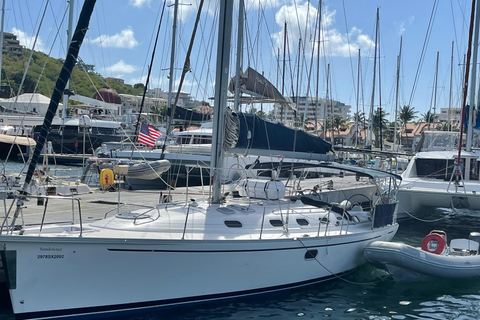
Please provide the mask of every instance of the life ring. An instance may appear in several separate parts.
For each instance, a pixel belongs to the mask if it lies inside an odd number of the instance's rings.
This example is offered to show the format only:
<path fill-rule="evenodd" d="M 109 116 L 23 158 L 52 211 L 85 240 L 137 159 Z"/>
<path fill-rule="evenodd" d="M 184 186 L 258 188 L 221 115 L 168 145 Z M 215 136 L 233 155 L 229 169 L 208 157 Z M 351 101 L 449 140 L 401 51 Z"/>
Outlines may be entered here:
<path fill-rule="evenodd" d="M 104 190 L 108 188 L 114 184 L 114 174 L 112 169 L 106 168 L 104 169 L 102 169 L 100 173 L 100 184 Z"/>
<path fill-rule="evenodd" d="M 434 231 L 433 231 L 425 237 L 422 242 L 421 249 L 428 252 L 436 254 L 442 254 L 446 248 L 446 235 L 441 233 L 438 233 Z"/>

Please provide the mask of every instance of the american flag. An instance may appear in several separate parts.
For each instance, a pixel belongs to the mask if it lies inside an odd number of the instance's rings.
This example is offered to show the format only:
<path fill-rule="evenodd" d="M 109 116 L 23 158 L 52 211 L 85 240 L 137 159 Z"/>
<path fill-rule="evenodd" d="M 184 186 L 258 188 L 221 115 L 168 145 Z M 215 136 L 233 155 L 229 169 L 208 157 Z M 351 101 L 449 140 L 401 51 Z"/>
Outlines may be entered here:
<path fill-rule="evenodd" d="M 139 134 L 138 138 L 138 142 L 144 144 L 148 146 L 153 147 L 155 146 L 155 142 L 160 135 L 161 137 L 161 132 L 156 130 L 156 129 L 151 126 L 141 123 L 140 131 Z"/>

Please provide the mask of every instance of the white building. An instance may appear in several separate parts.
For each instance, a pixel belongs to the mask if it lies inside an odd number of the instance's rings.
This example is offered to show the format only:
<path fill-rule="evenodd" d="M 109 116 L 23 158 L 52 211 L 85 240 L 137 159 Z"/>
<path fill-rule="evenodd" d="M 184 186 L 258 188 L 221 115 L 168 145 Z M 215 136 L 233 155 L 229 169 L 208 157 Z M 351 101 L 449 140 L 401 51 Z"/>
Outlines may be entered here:
<path fill-rule="evenodd" d="M 45 115 L 47 110 L 50 103 L 50 98 L 45 96 L 38 93 L 25 93 L 15 97 L 7 99 L 0 99 L 0 105 L 4 107 L 8 111 L 13 112 L 24 113 L 28 113 L 41 116 Z M 62 110 L 62 105 L 60 102 L 57 111 L 57 117 L 58 115 L 58 110 Z"/>
<path fill-rule="evenodd" d="M 437 117 L 437 121 L 448 121 L 457 122 L 461 121 L 462 112 L 462 108 L 441 108 L 440 110 L 440 114 L 437 114 L 438 118 Z"/>
<path fill-rule="evenodd" d="M 194 108 L 194 102 L 190 94 L 189 93 L 180 91 L 179 99 L 177 105 L 188 109 Z M 149 89 L 147 92 L 147 96 L 152 98 L 156 98 L 163 99 L 168 102 L 168 92 L 163 90 L 159 88 L 155 88 L 153 89 Z M 177 93 L 178 92 L 174 91 L 172 93 L 172 104 L 174 101 L 175 97 Z"/>
<path fill-rule="evenodd" d="M 297 101 L 297 97 L 288 97 L 288 99 L 293 102 L 291 104 L 296 110 L 296 118 L 303 117 L 306 111 L 306 118 L 313 122 L 316 118 L 319 123 L 326 118 L 330 119 L 336 116 L 338 116 L 344 119 L 349 119 L 350 117 L 351 106 L 340 102 L 339 101 L 329 100 L 322 98 L 317 99 L 313 97 L 308 98 L 306 97 L 298 97 L 298 103 Z M 287 125 L 294 124 L 294 110 L 286 107 L 282 108 L 279 104 L 275 104 L 274 114 L 276 121 L 281 121 Z"/>

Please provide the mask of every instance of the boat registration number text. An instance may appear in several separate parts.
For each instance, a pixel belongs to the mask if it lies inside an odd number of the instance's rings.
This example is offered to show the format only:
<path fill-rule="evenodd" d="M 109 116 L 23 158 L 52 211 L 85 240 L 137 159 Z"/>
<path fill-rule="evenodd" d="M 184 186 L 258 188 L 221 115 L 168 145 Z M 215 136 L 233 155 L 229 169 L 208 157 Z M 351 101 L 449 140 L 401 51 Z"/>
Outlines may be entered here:
<path fill-rule="evenodd" d="M 64 255 L 58 255 L 52 254 L 54 255 L 39 255 L 38 254 L 37 259 L 63 259 L 64 257 Z"/>

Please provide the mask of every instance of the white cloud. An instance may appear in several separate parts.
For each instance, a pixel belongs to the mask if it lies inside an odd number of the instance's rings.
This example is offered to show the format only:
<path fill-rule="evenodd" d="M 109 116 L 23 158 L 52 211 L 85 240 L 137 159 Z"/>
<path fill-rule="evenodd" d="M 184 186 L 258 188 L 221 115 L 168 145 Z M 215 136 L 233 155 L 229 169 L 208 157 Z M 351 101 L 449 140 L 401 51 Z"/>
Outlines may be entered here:
<path fill-rule="evenodd" d="M 135 7 L 140 7 L 138 8 L 145 6 L 150 6 L 151 0 L 130 0 L 129 3 Z"/>
<path fill-rule="evenodd" d="M 27 49 L 32 49 L 33 46 L 35 41 L 35 36 L 30 36 L 25 32 L 18 29 L 14 27 L 14 28 L 11 29 L 11 32 L 16 35 L 17 35 L 17 39 L 20 41 L 20 45 L 24 45 Z M 39 51 L 45 51 L 44 45 L 42 40 L 38 36 L 35 46 L 34 50 Z"/>
<path fill-rule="evenodd" d="M 283 28 L 286 21 L 289 28 L 289 39 L 302 39 L 306 55 L 316 54 L 317 49 L 311 47 L 317 45 L 318 41 L 305 41 L 305 39 L 313 39 L 318 36 L 315 33 L 317 14 L 317 9 L 306 3 L 300 4 L 294 5 L 295 4 L 282 6 L 275 16 L 275 20 L 279 27 L 280 31 L 272 36 L 274 42 L 278 48 L 283 48 Z M 347 35 L 334 28 L 336 11 L 328 11 L 328 7 L 324 7 L 322 14 L 322 39 L 326 54 L 333 56 L 348 57 L 354 52 L 358 51 L 358 49 L 367 50 L 375 44 L 368 35 L 362 33 L 360 29 L 353 27 Z M 296 52 L 298 49 L 298 40 L 296 41 L 289 41 L 290 52 Z M 307 30 L 307 34 L 305 36 L 305 30 Z"/>
<path fill-rule="evenodd" d="M 402 22 L 398 25 L 399 35 L 403 35 L 406 29 L 405 27 L 405 23 L 403 22 Z"/>
<path fill-rule="evenodd" d="M 138 45 L 138 41 L 135 39 L 133 30 L 131 28 L 127 28 L 116 34 L 111 36 L 107 35 L 102 35 L 92 40 L 90 42 L 99 45 L 103 47 L 124 48 L 132 48 Z"/>
<path fill-rule="evenodd" d="M 123 60 L 120 60 L 120 61 L 109 67 L 107 67 L 106 66 L 105 71 L 111 74 L 120 74 L 122 75 L 126 73 L 132 73 L 136 71 L 137 69 L 137 67 L 133 65 L 126 64 Z"/>

